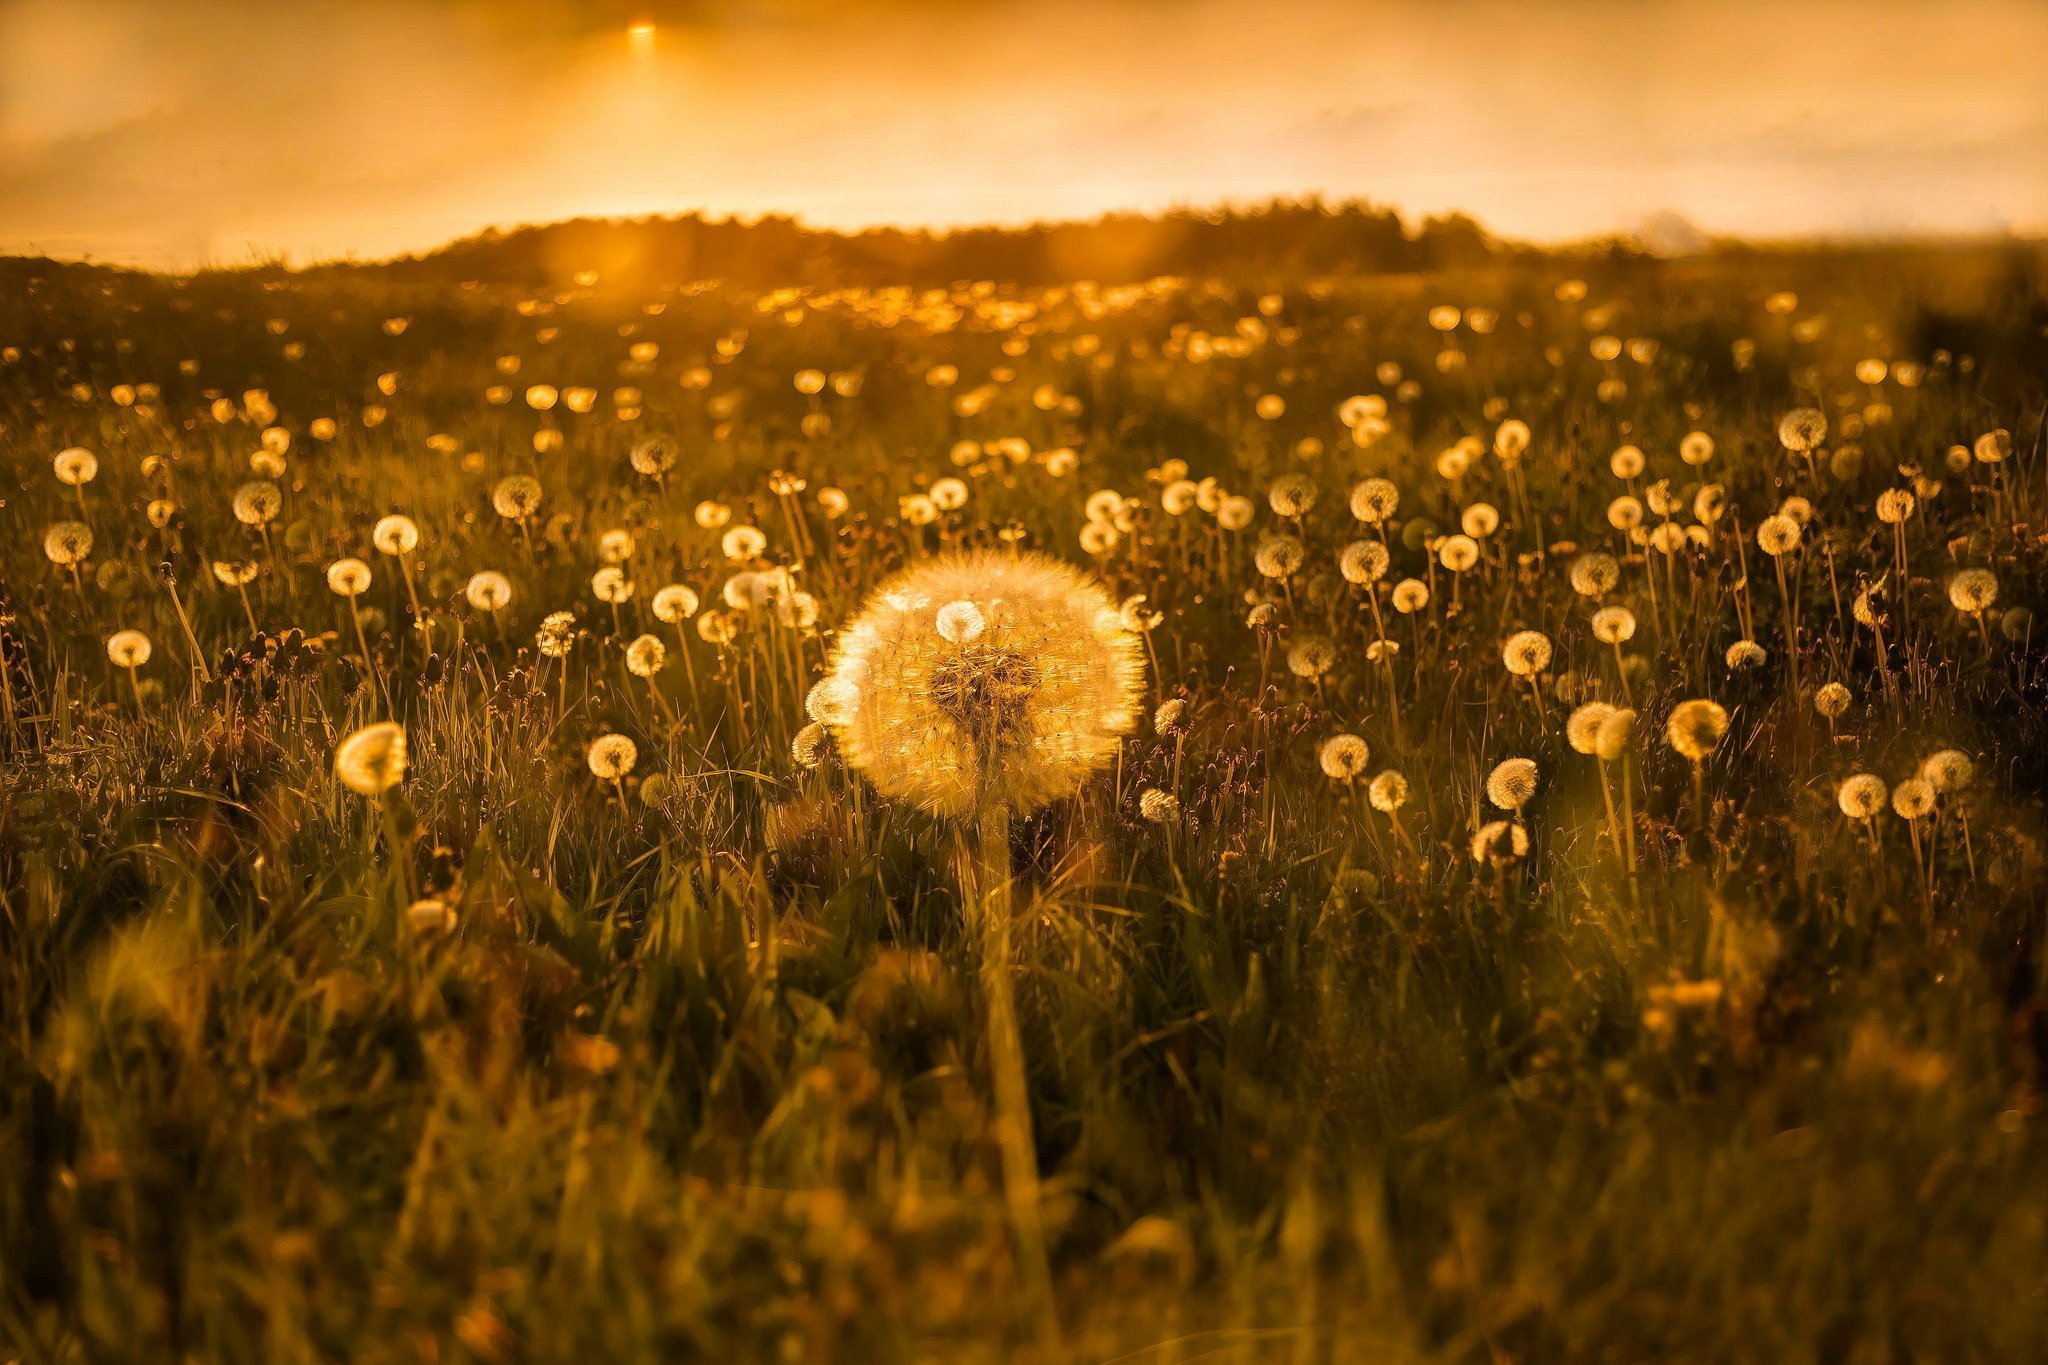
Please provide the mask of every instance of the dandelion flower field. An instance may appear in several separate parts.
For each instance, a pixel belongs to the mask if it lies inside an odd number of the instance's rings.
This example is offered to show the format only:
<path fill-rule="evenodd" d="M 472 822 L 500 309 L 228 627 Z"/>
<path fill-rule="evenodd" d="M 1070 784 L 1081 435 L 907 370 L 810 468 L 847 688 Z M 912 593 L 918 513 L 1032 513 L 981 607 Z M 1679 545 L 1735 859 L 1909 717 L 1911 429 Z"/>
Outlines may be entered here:
<path fill-rule="evenodd" d="M 0 1360 L 1630 1360 L 2038 1359 L 2047 1348 L 2048 640 L 2048 259 L 2016 247 L 1734 252 L 1680 261 L 1525 253 L 1437 273 L 771 290 L 582 272 L 539 286 L 362 268 L 166 276 L 0 261 Z"/>

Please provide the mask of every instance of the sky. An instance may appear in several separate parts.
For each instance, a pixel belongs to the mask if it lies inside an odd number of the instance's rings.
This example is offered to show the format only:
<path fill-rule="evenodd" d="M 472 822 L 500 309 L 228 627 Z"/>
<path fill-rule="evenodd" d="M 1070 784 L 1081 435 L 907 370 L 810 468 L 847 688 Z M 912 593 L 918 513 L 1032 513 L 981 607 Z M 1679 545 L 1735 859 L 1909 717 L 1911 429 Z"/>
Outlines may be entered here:
<path fill-rule="evenodd" d="M 294 261 L 413 253 L 479 230 L 586 215 L 790 213 L 819 226 L 961 226 L 1297 196 L 1362 197 L 1415 215 L 1464 210 L 1508 237 L 1554 242 L 1625 230 L 1672 211 L 1706 231 L 1758 237 L 2048 230 L 2048 0 L 1128 0 L 0 0 L 0 250 L 184 268 L 280 255 Z"/>

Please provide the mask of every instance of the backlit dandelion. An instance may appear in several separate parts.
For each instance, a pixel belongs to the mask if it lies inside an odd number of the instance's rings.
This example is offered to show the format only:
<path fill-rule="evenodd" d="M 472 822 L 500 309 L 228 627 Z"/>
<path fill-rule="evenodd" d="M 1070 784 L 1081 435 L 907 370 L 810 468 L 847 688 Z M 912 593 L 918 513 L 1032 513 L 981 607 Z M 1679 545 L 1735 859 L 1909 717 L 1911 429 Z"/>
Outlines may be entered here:
<path fill-rule="evenodd" d="M 512 595 L 512 585 L 504 574 L 490 570 L 483 570 L 472 575 L 465 586 L 464 595 L 469 604 L 479 612 L 494 613 L 509 605 Z"/>
<path fill-rule="evenodd" d="M 1365 740 L 1355 734 L 1343 733 L 1326 738 L 1318 748 L 1318 762 L 1324 774 L 1334 781 L 1350 784 L 1363 772 L 1369 759 L 1369 748 Z"/>
<path fill-rule="evenodd" d="M 333 766 L 336 777 L 349 790 L 368 797 L 379 797 L 405 779 L 409 766 L 406 733 L 399 724 L 387 721 L 369 725 L 350 734 L 336 749 Z"/>
<path fill-rule="evenodd" d="M 1349 506 L 1353 516 L 1359 521 L 1372 526 L 1382 525 L 1392 517 L 1399 504 L 1399 490 L 1391 481 L 1378 477 L 1366 479 L 1354 486 L 1349 496 Z"/>
<path fill-rule="evenodd" d="M 1569 579 L 1574 592 L 1585 598 L 1599 598 L 1612 591 L 1618 583 L 1620 574 L 1619 564 L 1611 554 L 1595 551 L 1579 555 L 1572 562 L 1569 572 Z"/>
<path fill-rule="evenodd" d="M 1178 821 L 1181 811 L 1180 803 L 1171 793 L 1155 788 L 1147 788 L 1140 793 L 1138 803 L 1139 815 L 1149 823 L 1165 825 Z"/>
<path fill-rule="evenodd" d="M 1691 763 L 1693 773 L 1697 816 L 1703 827 L 1707 818 L 1704 781 L 1705 763 L 1719 744 L 1729 726 L 1729 714 L 1720 704 L 1708 699 L 1692 699 L 1678 703 L 1667 719 L 1665 735 L 1668 746 Z"/>
<path fill-rule="evenodd" d="M 1255 552 L 1254 563 L 1260 575 L 1273 580 L 1284 580 L 1298 572 L 1305 561 L 1305 548 L 1298 538 L 1291 536 L 1274 536 L 1261 543 Z"/>
<path fill-rule="evenodd" d="M 1837 804 L 1844 816 L 1869 828 L 1874 820 L 1887 808 L 1889 793 L 1883 779 L 1873 774 L 1861 773 L 1845 779 L 1837 789 Z"/>
<path fill-rule="evenodd" d="M 616 783 L 632 771 L 638 761 L 638 747 L 634 741 L 626 736 L 614 733 L 601 736 L 591 742 L 586 754 L 586 761 L 590 771 L 601 780 Z"/>
<path fill-rule="evenodd" d="M 949 816 L 970 816 L 991 803 L 1023 811 L 1066 795 L 1111 758 L 1134 722 L 1142 676 L 1142 648 L 1105 591 L 1077 572 L 1041 556 L 978 553 L 926 562 L 887 581 L 840 636 L 829 673 L 845 702 L 828 720 L 846 760 L 885 794 Z M 939 627 L 940 611 L 964 604 L 982 620 L 981 628 L 949 640 Z"/>
<path fill-rule="evenodd" d="M 1339 561 L 1340 574 L 1349 583 L 1359 586 L 1368 586 L 1379 582 L 1388 571 L 1391 561 L 1386 547 L 1376 540 L 1360 540 L 1349 543 L 1341 553 Z"/>
<path fill-rule="evenodd" d="M 1729 724 L 1729 718 L 1725 709 L 1717 703 L 1706 699 L 1695 699 L 1678 703 L 1667 719 L 1666 738 L 1671 748 L 1683 757 L 1696 764 L 1710 756 L 1725 734 Z"/>
<path fill-rule="evenodd" d="M 90 556 L 94 545 L 94 536 L 90 527 L 83 522 L 66 520 L 52 524 L 45 532 L 42 543 L 43 551 L 49 562 L 70 572 L 74 588 L 82 592 L 82 581 L 77 567 Z"/>
<path fill-rule="evenodd" d="M 1497 765 L 1488 776 L 1486 790 L 1488 800 L 1502 809 L 1518 814 L 1534 796 L 1537 789 L 1539 772 L 1535 761 L 1525 758 L 1510 758 Z"/>
<path fill-rule="evenodd" d="M 1826 415 L 1815 408 L 1801 408 L 1791 409 L 1780 418 L 1777 431 L 1780 443 L 1788 451 L 1794 453 L 1807 453 L 1817 448 L 1826 438 L 1828 427 Z"/>
<path fill-rule="evenodd" d="M 1527 830 L 1519 823 L 1497 820 L 1482 825 L 1473 835 L 1470 846 L 1471 856 L 1475 862 L 1501 867 L 1526 857 L 1530 846 Z"/>
<path fill-rule="evenodd" d="M 807 770 L 814 770 L 822 765 L 829 742 L 829 732 L 821 722 L 813 720 L 801 727 L 791 740 L 791 758 L 798 766 Z"/>

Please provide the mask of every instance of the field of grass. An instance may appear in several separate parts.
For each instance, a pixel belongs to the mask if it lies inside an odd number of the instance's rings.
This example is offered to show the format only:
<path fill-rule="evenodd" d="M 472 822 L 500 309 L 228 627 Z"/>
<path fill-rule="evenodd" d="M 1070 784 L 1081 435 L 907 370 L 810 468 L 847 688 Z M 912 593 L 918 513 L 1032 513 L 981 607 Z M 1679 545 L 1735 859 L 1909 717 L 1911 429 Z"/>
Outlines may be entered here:
<path fill-rule="evenodd" d="M 2048 263 L 2037 249 L 1518 261 L 1447 275 L 774 292 L 579 274 L 548 290 L 366 270 L 159 277 L 0 261 L 0 1360 L 1868 1361 L 2048 1358 L 2048 822 L 2048 637 L 2031 610 L 2048 592 Z M 1064 561 L 1109 595 L 1095 634 L 1010 636 L 998 596 L 965 589 L 1036 707 L 1067 656 L 1142 659 L 1143 675 L 1031 723 L 1122 731 L 1044 792 L 986 782 L 969 812 L 889 793 L 889 775 L 997 742 L 937 721 L 878 756 L 819 685 L 882 581 L 977 550 Z M 903 647 L 966 658 L 957 625 Z M 862 706 L 932 707 L 869 679 Z"/>

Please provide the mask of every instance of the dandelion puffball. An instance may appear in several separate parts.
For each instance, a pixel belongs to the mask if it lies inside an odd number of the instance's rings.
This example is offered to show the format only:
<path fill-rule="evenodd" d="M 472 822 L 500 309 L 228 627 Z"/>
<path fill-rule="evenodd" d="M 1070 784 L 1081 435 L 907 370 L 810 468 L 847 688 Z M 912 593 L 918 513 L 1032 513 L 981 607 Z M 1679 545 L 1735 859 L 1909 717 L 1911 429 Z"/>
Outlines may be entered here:
<path fill-rule="evenodd" d="M 631 772 L 637 762 L 638 749 L 634 741 L 623 735 L 610 732 L 592 741 L 586 755 L 587 766 L 594 775 L 602 780 L 616 782 Z"/>
<path fill-rule="evenodd" d="M 336 748 L 334 769 L 337 779 L 352 791 L 365 796 L 377 796 L 395 786 L 405 777 L 409 766 L 405 732 L 400 725 L 388 721 L 373 724 L 353 732 Z"/>
<path fill-rule="evenodd" d="M 138 630 L 124 629 L 108 637 L 107 650 L 110 661 L 120 667 L 129 669 L 140 668 L 152 655 L 152 645 L 147 635 Z"/>
<path fill-rule="evenodd" d="M 371 581 L 371 570 L 365 562 L 357 558 L 349 557 L 338 560 L 331 564 L 326 572 L 326 580 L 331 590 L 338 595 L 352 598 L 367 590 Z"/>
<path fill-rule="evenodd" d="M 1325 775 L 1333 780 L 1347 783 L 1355 779 L 1364 769 L 1369 758 L 1369 747 L 1365 740 L 1355 734 L 1341 733 L 1324 740 L 1318 751 L 1319 765 Z"/>
<path fill-rule="evenodd" d="M 993 801 L 1022 812 L 1066 795 L 1115 755 L 1120 738 L 1135 726 L 1143 680 L 1143 647 L 1104 588 L 1077 570 L 1041 555 L 982 552 L 927 560 L 885 581 L 839 638 L 828 673 L 806 705 L 832 732 L 845 761 L 884 794 L 948 816 L 969 816 Z M 950 639 L 940 626 L 940 614 L 965 604 L 983 623 L 970 635 L 959 628 L 965 613 L 953 613 Z"/>
<path fill-rule="evenodd" d="M 410 553 L 419 543 L 420 531 L 413 519 L 402 514 L 390 514 L 379 519 L 372 529 L 372 543 L 380 552 L 390 556 L 400 556 Z"/>
<path fill-rule="evenodd" d="M 1889 793 L 1883 779 L 1871 774 L 1857 774 L 1846 779 L 1837 790 L 1838 806 L 1844 815 L 1854 820 L 1869 820 L 1882 812 L 1888 802 Z"/>
<path fill-rule="evenodd" d="M 1729 720 L 1727 712 L 1719 704 L 1707 699 L 1695 699 L 1679 703 L 1668 718 L 1666 730 L 1667 743 L 1680 755 L 1696 763 L 1702 761 L 1713 751 L 1728 728 Z"/>
<path fill-rule="evenodd" d="M 1148 788 L 1140 793 L 1138 806 L 1141 817 L 1149 822 L 1162 824 L 1174 821 L 1180 815 L 1180 802 L 1171 793 L 1155 788 Z"/>
<path fill-rule="evenodd" d="M 1497 765 L 1487 779 L 1486 788 L 1487 797 L 1494 805 L 1509 811 L 1520 811 L 1534 795 L 1538 782 L 1538 768 L 1534 761 L 1526 758 L 1511 758 Z"/>

